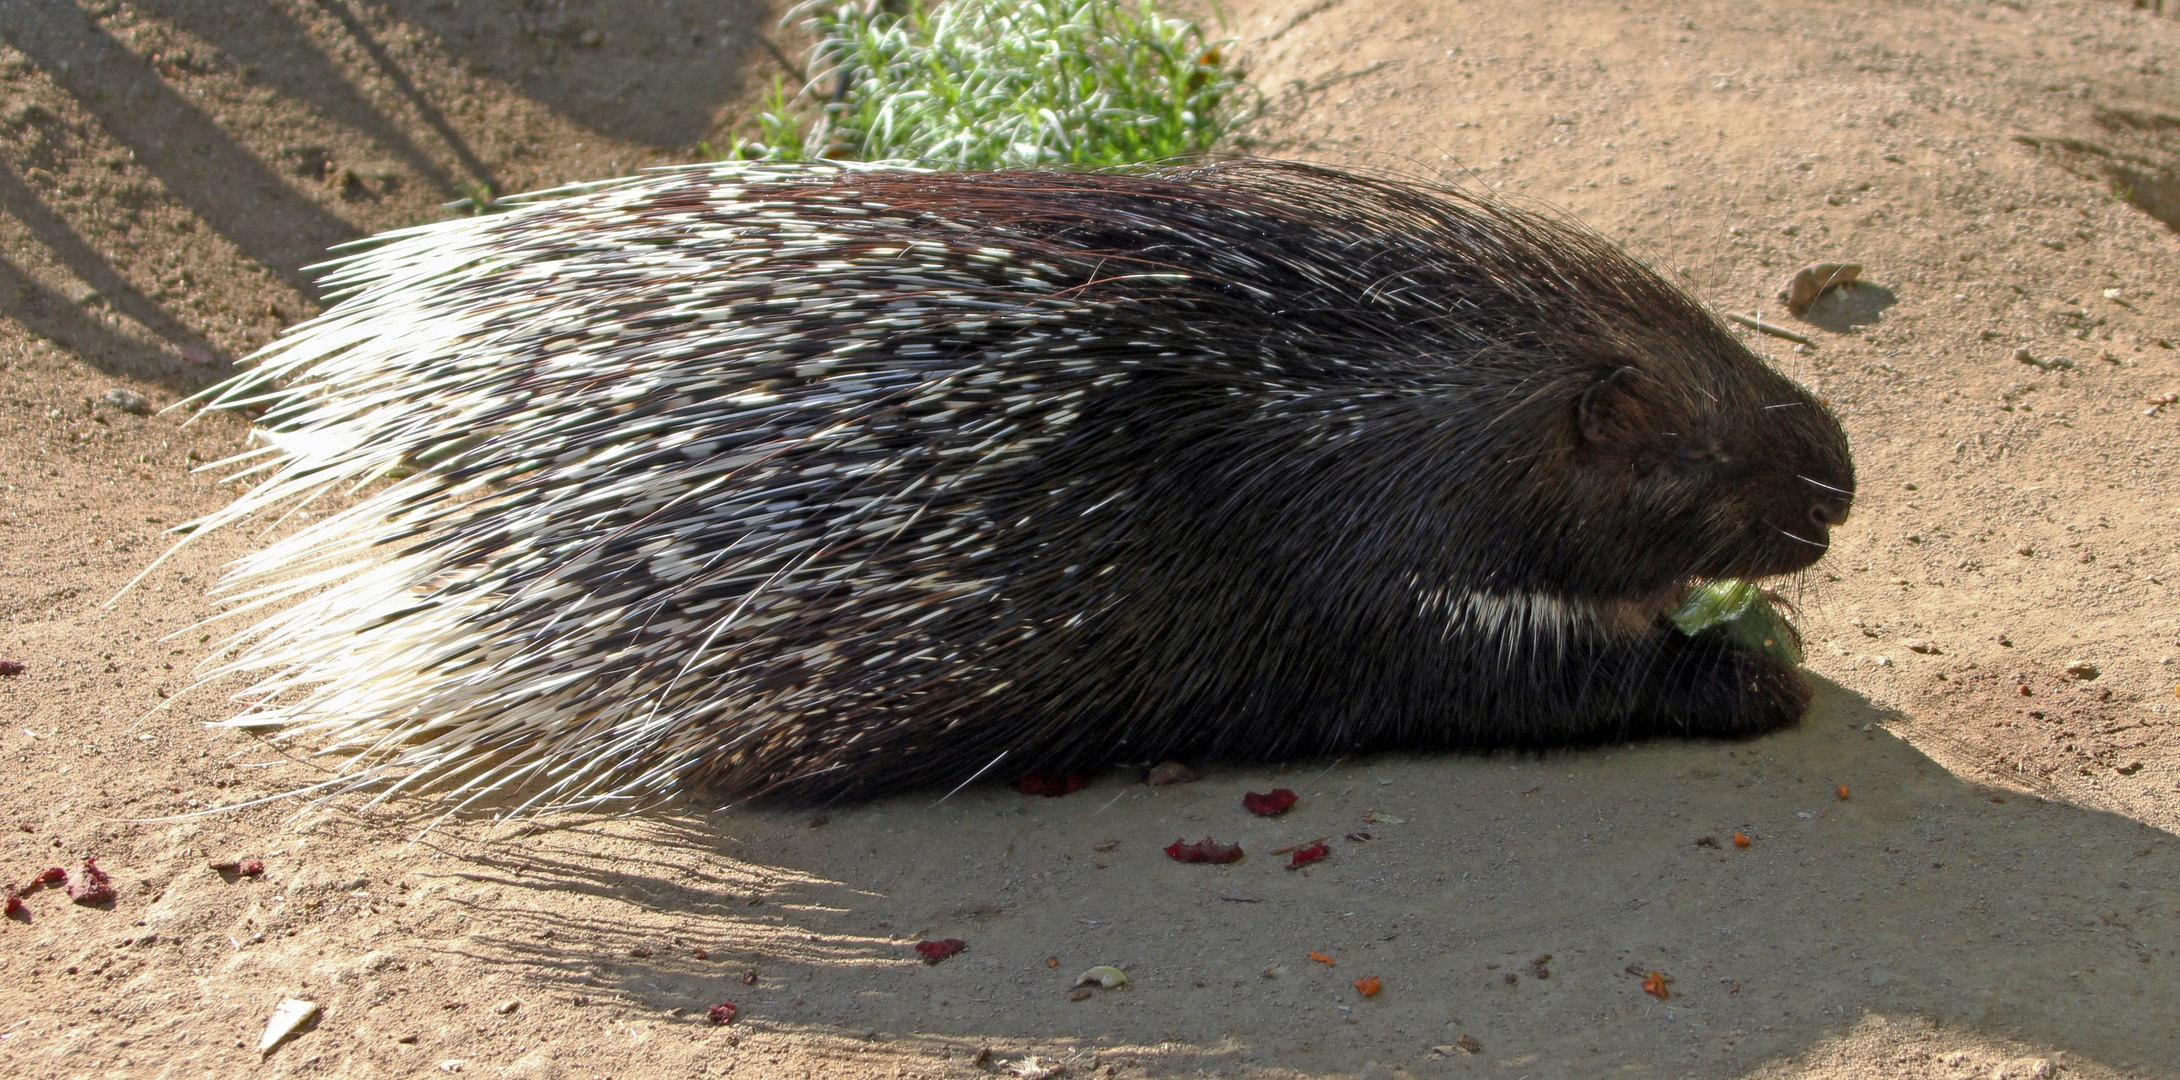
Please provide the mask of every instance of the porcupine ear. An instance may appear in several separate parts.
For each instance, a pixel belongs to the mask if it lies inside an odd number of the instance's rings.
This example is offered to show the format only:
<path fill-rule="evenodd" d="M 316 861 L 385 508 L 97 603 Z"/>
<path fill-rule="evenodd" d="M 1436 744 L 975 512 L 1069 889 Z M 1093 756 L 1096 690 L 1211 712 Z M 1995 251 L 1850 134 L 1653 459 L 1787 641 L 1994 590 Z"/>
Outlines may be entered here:
<path fill-rule="evenodd" d="M 1578 427 L 1584 439 L 1592 445 L 1634 447 L 1657 433 L 1661 409 L 1645 392 L 1645 377 L 1635 368 L 1622 365 L 1606 371 L 1578 397 L 1575 410 Z"/>

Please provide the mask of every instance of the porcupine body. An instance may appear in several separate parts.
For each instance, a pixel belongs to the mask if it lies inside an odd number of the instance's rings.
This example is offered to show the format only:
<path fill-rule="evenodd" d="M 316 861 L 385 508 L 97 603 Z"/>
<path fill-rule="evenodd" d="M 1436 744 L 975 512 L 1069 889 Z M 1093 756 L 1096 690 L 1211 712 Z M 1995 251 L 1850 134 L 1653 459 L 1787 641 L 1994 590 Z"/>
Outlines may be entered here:
<path fill-rule="evenodd" d="M 282 608 L 255 628 L 233 668 L 263 673 L 237 726 L 284 726 L 352 759 L 342 782 L 480 795 L 523 789 L 537 805 L 594 805 L 703 787 L 734 797 L 806 803 L 1156 758 L 1280 759 L 1378 749 L 1552 746 L 1673 734 L 1734 737 L 1794 722 L 1808 697 L 1797 671 L 1708 634 L 1683 636 L 1662 618 L 1694 580 L 1788 574 L 1816 561 L 1852 499 L 1853 469 L 1839 424 L 1811 396 L 1765 366 L 1684 294 L 1588 233 L 1457 194 L 1293 164 L 1237 163 L 1156 172 L 943 172 L 722 164 L 676 169 L 393 235 L 336 265 L 337 306 L 268 348 L 214 403 L 263 407 L 260 482 L 212 523 L 255 517 L 327 490 L 360 490 L 355 502 L 240 563 L 226 586 Z"/>

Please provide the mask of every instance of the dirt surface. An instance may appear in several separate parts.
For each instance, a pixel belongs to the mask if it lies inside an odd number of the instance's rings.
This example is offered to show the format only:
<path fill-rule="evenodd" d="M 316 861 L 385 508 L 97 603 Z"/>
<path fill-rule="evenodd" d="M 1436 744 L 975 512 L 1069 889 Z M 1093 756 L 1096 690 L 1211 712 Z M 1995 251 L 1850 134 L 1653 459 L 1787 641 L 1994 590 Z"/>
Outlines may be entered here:
<path fill-rule="evenodd" d="M 0 658 L 0 732 L 11 757 L 0 880 L 97 859 L 119 896 L 89 905 L 45 887 L 0 926 L 0 1069 L 12 1076 L 376 1075 L 957 1077 L 1064 1067 L 1066 1076 L 1965 1077 L 2180 1076 L 2179 620 L 2180 238 L 2153 214 L 2180 221 L 2180 22 L 2116 3 L 1487 3 L 1456 0 L 1234 2 L 1230 30 L 1270 104 L 1254 152 L 1445 178 L 1581 217 L 1728 311 L 1756 313 L 1815 341 L 1749 340 L 1833 403 L 1855 443 L 1863 494 L 1833 556 L 1790 586 L 1824 691 L 1801 729 L 1743 745 L 1662 744 L 1543 757 L 1393 757 L 1212 770 L 1196 784 L 1153 788 L 1116 773 L 1056 800 L 991 787 L 792 817 L 687 805 L 635 818 L 500 825 L 393 808 L 261 806 L 172 820 L 307 784 L 319 768 L 222 729 L 228 685 L 183 692 L 219 646 L 201 590 L 260 534 L 207 535 L 105 606 L 168 545 L 162 531 L 225 500 L 196 466 L 242 445 L 235 417 L 156 413 L 317 307 L 308 266 L 328 244 L 431 218 L 481 183 L 503 193 L 687 159 L 734 130 L 791 47 L 759 4 L 306 0 L 49 1 L 0 7 Z M 1774 297 L 1794 268 L 1857 261 L 1865 279 L 1796 319 Z M 318 1002 L 318 1018 L 268 1055 L 256 1049 L 266 1019 L 286 996 Z M 1207 834 L 1245 845 L 1238 865 L 1178 865 L 1159 849 Z M 1302 796 L 1286 817 L 1253 818 L 1239 796 L 1281 785 Z M 1126 968 L 1131 984 L 1070 1000 L 1076 976 L 1098 963 Z M 1331 857 L 1294 872 L 1272 851 L 1323 836 Z M 966 952 L 926 966 L 913 944 L 964 938 Z M 262 876 L 207 864 L 262 859 Z"/>

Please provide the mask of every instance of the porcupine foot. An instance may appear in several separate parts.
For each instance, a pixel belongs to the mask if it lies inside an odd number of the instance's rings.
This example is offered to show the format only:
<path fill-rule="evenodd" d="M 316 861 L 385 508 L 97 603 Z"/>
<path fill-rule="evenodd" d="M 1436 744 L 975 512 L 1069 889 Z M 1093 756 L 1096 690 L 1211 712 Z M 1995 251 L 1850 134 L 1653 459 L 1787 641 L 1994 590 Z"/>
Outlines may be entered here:
<path fill-rule="evenodd" d="M 1796 724 L 1807 709 L 1812 693 L 1801 670 L 1774 658 L 1734 646 L 1720 633 L 1711 630 L 1689 638 L 1668 630 L 1643 702 L 1628 719 L 1630 738 L 1661 736 L 1730 738 L 1750 737 Z"/>

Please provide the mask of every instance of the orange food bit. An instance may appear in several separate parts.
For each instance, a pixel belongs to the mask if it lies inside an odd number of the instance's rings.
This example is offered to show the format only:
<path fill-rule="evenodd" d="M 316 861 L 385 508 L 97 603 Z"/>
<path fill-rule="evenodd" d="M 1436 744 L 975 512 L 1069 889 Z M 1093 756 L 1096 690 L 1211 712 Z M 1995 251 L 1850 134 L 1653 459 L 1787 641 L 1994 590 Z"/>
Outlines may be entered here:
<path fill-rule="evenodd" d="M 1744 833 L 1737 831 L 1732 838 L 1732 843 L 1738 848 L 1748 848 L 1751 844 L 1751 840 Z"/>
<path fill-rule="evenodd" d="M 1318 952 L 1313 951 L 1308 954 L 1311 959 L 1329 966 L 1336 966 L 1336 962 L 1332 957 Z"/>
<path fill-rule="evenodd" d="M 1060 966 L 1057 957 L 1048 957 L 1047 962 L 1048 968 Z"/>
<path fill-rule="evenodd" d="M 1352 985 L 1365 998 L 1372 997 L 1379 993 L 1382 988 L 1382 982 L 1378 977 L 1370 976 L 1356 979 Z"/>
<path fill-rule="evenodd" d="M 1850 790 L 1846 785 L 1842 784 L 1837 787 L 1836 791 L 1837 797 L 1844 802 L 1850 798 Z"/>
<path fill-rule="evenodd" d="M 1671 995 L 1666 985 L 1670 980 L 1661 972 L 1651 971 L 1642 984 L 1642 990 L 1661 999 L 1668 999 Z"/>

